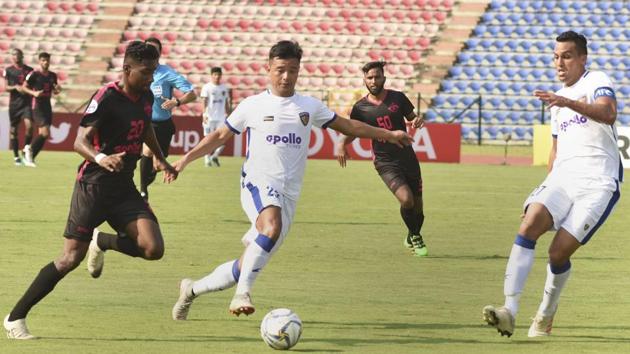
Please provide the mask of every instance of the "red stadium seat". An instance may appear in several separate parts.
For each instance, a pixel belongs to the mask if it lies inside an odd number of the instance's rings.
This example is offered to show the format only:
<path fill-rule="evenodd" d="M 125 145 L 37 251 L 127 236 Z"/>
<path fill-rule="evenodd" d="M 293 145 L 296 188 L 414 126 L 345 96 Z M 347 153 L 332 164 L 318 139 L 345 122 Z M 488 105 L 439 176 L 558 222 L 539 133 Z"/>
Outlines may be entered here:
<path fill-rule="evenodd" d="M 197 70 L 198 71 L 203 72 L 206 70 L 207 66 L 205 62 L 200 60 L 196 60 L 193 65 Z"/>
<path fill-rule="evenodd" d="M 178 35 L 172 32 L 167 32 L 164 34 L 164 38 L 170 42 L 172 42 L 176 40 Z"/>
<path fill-rule="evenodd" d="M 264 77 L 257 77 L 255 80 L 256 84 L 261 88 L 265 88 L 267 85 L 267 79 Z"/>
<path fill-rule="evenodd" d="M 206 30 L 210 25 L 210 22 L 206 19 L 202 18 L 197 21 L 197 25 L 202 29 Z"/>
<path fill-rule="evenodd" d="M 92 12 L 97 12 L 99 8 L 99 5 L 96 3 L 90 3 L 87 5 L 87 9 Z"/>
<path fill-rule="evenodd" d="M 58 6 L 58 4 L 54 2 L 48 2 L 46 5 L 47 9 L 51 12 L 53 12 L 57 10 Z"/>
<path fill-rule="evenodd" d="M 317 66 L 319 70 L 322 74 L 326 75 L 330 72 L 331 68 L 328 64 L 322 63 Z"/>
<path fill-rule="evenodd" d="M 252 71 L 256 72 L 257 73 L 261 71 L 262 67 L 263 66 L 259 63 L 255 62 L 251 62 L 249 65 Z"/>
<path fill-rule="evenodd" d="M 240 82 L 240 80 L 239 78 L 234 76 L 230 76 L 227 80 L 231 87 L 232 86 L 239 86 Z"/>
<path fill-rule="evenodd" d="M 312 74 L 316 72 L 317 70 L 317 66 L 314 64 L 310 63 L 306 63 L 302 65 L 307 71 L 310 74 Z"/>
<path fill-rule="evenodd" d="M 79 2 L 72 4 L 73 9 L 77 12 L 80 13 L 84 12 L 85 8 L 85 5 Z"/>
<path fill-rule="evenodd" d="M 242 62 L 239 62 L 235 64 L 235 65 L 238 70 L 239 71 L 243 73 L 247 72 L 249 69 L 249 65 L 246 63 Z"/>
<path fill-rule="evenodd" d="M 291 25 L 296 32 L 301 32 L 303 28 L 303 23 L 300 21 L 293 21 Z"/>
<path fill-rule="evenodd" d="M 345 70 L 345 66 L 342 64 L 335 64 L 331 66 L 334 72 L 338 75 L 342 75 Z"/>
<path fill-rule="evenodd" d="M 228 62 L 225 62 L 220 65 L 224 68 L 223 69 L 229 72 L 231 72 L 233 70 L 234 66 L 233 64 Z"/>

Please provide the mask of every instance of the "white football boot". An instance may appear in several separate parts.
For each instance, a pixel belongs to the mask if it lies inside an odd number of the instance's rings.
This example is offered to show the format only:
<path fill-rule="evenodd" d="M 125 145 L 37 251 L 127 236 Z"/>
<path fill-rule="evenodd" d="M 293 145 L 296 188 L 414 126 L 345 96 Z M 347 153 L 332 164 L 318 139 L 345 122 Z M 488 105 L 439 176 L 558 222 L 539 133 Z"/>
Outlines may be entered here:
<path fill-rule="evenodd" d="M 235 294 L 230 304 L 229 308 L 229 312 L 237 316 L 238 316 L 242 313 L 249 315 L 255 312 L 255 308 L 251 301 L 250 293 L 245 293 L 243 294 Z"/>
<path fill-rule="evenodd" d="M 508 309 L 504 307 L 496 308 L 490 305 L 483 308 L 483 318 L 486 323 L 496 328 L 499 333 L 503 336 L 505 335 L 509 337 L 513 334 L 515 326 L 515 318 Z"/>
<path fill-rule="evenodd" d="M 528 331 L 528 337 L 534 337 L 549 336 L 551 333 L 554 315 L 548 316 L 544 316 L 538 312 L 534 318 L 533 317 L 532 323 Z"/>
<path fill-rule="evenodd" d="M 20 319 L 13 321 L 9 321 L 9 314 L 4 319 L 3 324 L 7 334 L 7 338 L 11 339 L 24 340 L 36 339 L 38 337 L 32 336 L 25 323 L 25 319 Z"/>
<path fill-rule="evenodd" d="M 98 247 L 97 241 L 98 229 L 95 228 L 93 232 L 93 236 L 91 241 L 89 245 L 87 256 L 87 269 L 89 273 L 93 278 L 97 278 L 101 275 L 104 265 L 104 256 L 105 252 Z"/>
<path fill-rule="evenodd" d="M 179 297 L 172 310 L 172 316 L 173 320 L 186 320 L 191 305 L 195 297 L 192 294 L 192 288 L 194 281 L 191 279 L 182 279 L 180 283 L 180 292 Z"/>

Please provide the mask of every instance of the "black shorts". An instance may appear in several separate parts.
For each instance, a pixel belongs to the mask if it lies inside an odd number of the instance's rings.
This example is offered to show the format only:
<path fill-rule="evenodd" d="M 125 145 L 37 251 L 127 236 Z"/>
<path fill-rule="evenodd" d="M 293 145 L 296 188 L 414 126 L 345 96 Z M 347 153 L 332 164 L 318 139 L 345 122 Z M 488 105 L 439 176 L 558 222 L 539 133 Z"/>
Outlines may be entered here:
<path fill-rule="evenodd" d="M 152 125 L 155 132 L 156 137 L 162 151 L 164 157 L 168 157 L 170 145 L 172 138 L 175 133 L 175 126 L 172 119 L 169 119 L 164 121 L 152 121 Z"/>
<path fill-rule="evenodd" d="M 33 119 L 38 126 L 50 126 L 52 122 L 52 118 L 53 112 L 50 103 L 46 104 L 41 104 L 37 103 L 33 109 Z"/>
<path fill-rule="evenodd" d="M 15 106 L 9 105 L 9 114 L 10 122 L 11 126 L 16 126 L 20 123 L 22 119 L 32 119 L 32 110 L 29 104 L 26 104 L 21 106 Z"/>
<path fill-rule="evenodd" d="M 130 222 L 143 218 L 158 221 L 148 204 L 142 198 L 133 183 L 125 186 L 115 185 L 93 184 L 76 181 L 75 184 L 66 228 L 63 237 L 87 241 L 91 240 L 94 229 L 105 221 L 115 230 L 119 233 L 123 233 Z"/>
<path fill-rule="evenodd" d="M 418 161 L 400 162 L 381 162 L 375 161 L 375 167 L 379 175 L 388 188 L 394 193 L 399 188 L 403 185 L 408 185 L 414 195 L 420 195 L 422 192 L 422 180 L 420 167 Z"/>

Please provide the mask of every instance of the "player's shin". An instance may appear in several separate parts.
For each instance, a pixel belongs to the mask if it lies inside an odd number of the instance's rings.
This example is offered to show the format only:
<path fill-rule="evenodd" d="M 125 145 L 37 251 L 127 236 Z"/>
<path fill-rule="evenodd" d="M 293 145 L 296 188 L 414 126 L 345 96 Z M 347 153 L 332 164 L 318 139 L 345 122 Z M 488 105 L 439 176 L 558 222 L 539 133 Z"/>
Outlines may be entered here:
<path fill-rule="evenodd" d="M 55 266 L 53 261 L 42 268 L 22 297 L 17 303 L 11 312 L 8 319 L 10 321 L 14 321 L 20 319 L 25 318 L 31 308 L 35 305 L 54 289 L 56 285 L 64 276 Z"/>
<path fill-rule="evenodd" d="M 240 279 L 239 279 L 236 291 L 237 294 L 241 294 L 250 293 L 254 283 L 257 277 L 264 267 L 269 261 L 271 255 L 271 251 L 275 245 L 275 241 L 265 235 L 259 234 L 256 239 L 247 246 L 242 259 Z"/>
<path fill-rule="evenodd" d="M 532 267 L 534 262 L 535 248 L 536 241 L 530 240 L 521 235 L 517 235 L 513 245 L 507 265 L 505 274 L 504 283 L 505 307 L 509 309 L 514 317 L 518 311 L 520 296 Z"/>
<path fill-rule="evenodd" d="M 142 255 L 138 246 L 134 240 L 128 237 L 123 237 L 116 235 L 99 232 L 97 239 L 97 244 L 100 249 L 104 251 L 108 250 L 112 250 L 128 255 L 132 257 L 138 257 Z"/>
<path fill-rule="evenodd" d="M 544 289 L 543 298 L 538 310 L 538 313 L 544 316 L 553 316 L 555 313 L 557 308 L 560 295 L 571 273 L 571 264 L 569 260 L 565 265 L 558 267 L 548 264 L 547 269 L 547 276 Z"/>
<path fill-rule="evenodd" d="M 212 273 L 201 279 L 194 282 L 191 295 L 197 296 L 205 293 L 225 290 L 234 286 L 238 282 L 240 275 L 240 271 L 238 267 L 238 259 L 236 259 L 222 264 L 215 268 Z"/>

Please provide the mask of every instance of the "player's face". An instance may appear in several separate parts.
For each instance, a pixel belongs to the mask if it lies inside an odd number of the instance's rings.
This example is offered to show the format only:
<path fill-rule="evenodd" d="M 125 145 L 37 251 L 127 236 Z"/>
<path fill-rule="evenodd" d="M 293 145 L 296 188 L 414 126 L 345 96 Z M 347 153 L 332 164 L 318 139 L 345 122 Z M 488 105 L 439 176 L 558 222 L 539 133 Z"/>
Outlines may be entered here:
<path fill-rule="evenodd" d="M 211 79 L 213 84 L 215 85 L 219 85 L 221 81 L 222 75 L 222 73 L 215 72 L 211 74 Z"/>
<path fill-rule="evenodd" d="M 23 61 L 23 54 L 20 52 L 15 50 L 11 52 L 11 60 L 13 65 L 22 65 Z"/>
<path fill-rule="evenodd" d="M 579 54 L 575 42 L 568 42 L 556 42 L 554 53 L 554 63 L 559 81 L 563 82 L 565 85 L 570 86 L 577 82 L 584 72 L 587 58 L 585 54 Z"/>
<path fill-rule="evenodd" d="M 135 62 L 134 60 L 130 60 L 128 64 L 123 65 L 124 78 L 126 79 L 125 83 L 132 92 L 139 93 L 149 90 L 153 79 L 153 74 L 158 64 L 158 59 L 154 60 L 147 60 L 140 62 Z"/>
<path fill-rule="evenodd" d="M 39 63 L 42 70 L 43 71 L 47 71 L 49 68 L 50 62 L 49 58 L 39 58 Z"/>
<path fill-rule="evenodd" d="M 382 92 L 383 90 L 386 79 L 382 70 L 378 68 L 372 68 L 368 72 L 364 74 L 364 82 L 368 90 L 372 95 L 376 96 Z"/>
<path fill-rule="evenodd" d="M 285 59 L 276 58 L 269 60 L 269 75 L 272 91 L 275 95 L 283 97 L 289 97 L 293 95 L 295 91 L 295 85 L 297 81 L 300 67 L 300 62 L 297 58 Z"/>

